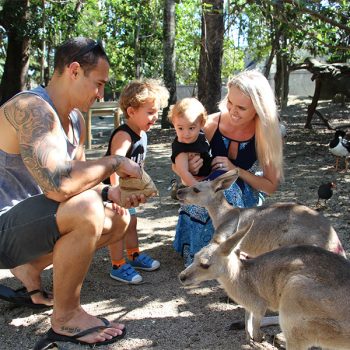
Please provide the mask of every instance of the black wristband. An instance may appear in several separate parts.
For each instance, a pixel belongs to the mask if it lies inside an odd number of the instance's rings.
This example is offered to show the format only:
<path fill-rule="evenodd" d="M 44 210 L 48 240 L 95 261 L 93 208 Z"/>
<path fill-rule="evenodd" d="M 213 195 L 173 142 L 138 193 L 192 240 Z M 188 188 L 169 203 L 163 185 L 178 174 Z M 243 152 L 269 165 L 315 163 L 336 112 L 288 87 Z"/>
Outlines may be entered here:
<path fill-rule="evenodd" d="M 106 186 L 102 189 L 101 193 L 102 199 L 104 202 L 109 202 L 108 195 L 108 193 L 110 186 Z"/>

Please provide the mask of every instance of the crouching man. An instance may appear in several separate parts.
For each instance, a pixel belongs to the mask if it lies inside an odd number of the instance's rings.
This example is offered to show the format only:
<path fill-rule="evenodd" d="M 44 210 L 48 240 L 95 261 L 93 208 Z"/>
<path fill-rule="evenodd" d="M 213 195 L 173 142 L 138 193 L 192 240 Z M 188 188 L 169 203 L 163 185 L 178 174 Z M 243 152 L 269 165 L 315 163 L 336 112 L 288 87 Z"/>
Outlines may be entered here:
<path fill-rule="evenodd" d="M 0 267 L 11 269 L 12 274 L 23 283 L 26 295 L 34 305 L 53 305 L 51 323 L 52 327 L 47 335 L 50 339 L 85 344 L 105 344 L 114 342 L 125 334 L 125 326 L 88 314 L 80 305 L 81 287 L 96 249 L 123 239 L 130 217 L 126 209 L 113 210 L 113 205 L 106 205 L 107 200 L 119 204 L 118 192 L 100 183 L 114 172 L 121 176 L 141 177 L 141 170 L 135 162 L 120 156 L 111 156 L 86 162 L 84 151 L 85 125 L 81 111 L 86 113 L 95 100 L 103 98 L 104 88 L 109 76 L 109 60 L 102 46 L 93 40 L 85 38 L 73 38 L 56 49 L 53 76 L 46 88 L 40 87 L 18 94 L 0 107 Z M 53 299 L 41 291 L 41 271 L 53 263 Z M 126 207 L 137 206 L 145 198 L 133 196 L 128 201 Z"/>

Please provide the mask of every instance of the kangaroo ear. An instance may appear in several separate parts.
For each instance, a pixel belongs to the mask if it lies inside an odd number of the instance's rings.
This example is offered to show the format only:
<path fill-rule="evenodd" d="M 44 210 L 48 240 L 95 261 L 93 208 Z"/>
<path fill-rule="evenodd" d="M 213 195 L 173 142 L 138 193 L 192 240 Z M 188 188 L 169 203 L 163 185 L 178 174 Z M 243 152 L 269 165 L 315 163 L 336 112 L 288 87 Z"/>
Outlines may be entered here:
<path fill-rule="evenodd" d="M 215 192 L 229 188 L 238 178 L 238 170 L 236 169 L 234 169 L 227 172 L 220 176 L 216 179 L 212 181 L 212 182 L 214 189 Z"/>
<path fill-rule="evenodd" d="M 224 255 L 228 255 L 231 253 L 232 249 L 234 249 L 242 238 L 248 233 L 253 225 L 254 221 L 253 221 L 249 224 L 248 224 L 237 231 L 219 246 L 222 254 Z"/>

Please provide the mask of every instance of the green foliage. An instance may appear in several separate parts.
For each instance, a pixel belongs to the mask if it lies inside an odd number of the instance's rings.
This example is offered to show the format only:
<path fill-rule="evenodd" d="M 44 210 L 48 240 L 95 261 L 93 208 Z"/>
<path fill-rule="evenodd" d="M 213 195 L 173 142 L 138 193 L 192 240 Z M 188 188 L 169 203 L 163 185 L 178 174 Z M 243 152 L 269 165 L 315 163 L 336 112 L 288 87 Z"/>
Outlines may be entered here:
<path fill-rule="evenodd" d="M 175 41 L 176 55 L 176 64 L 177 84 L 194 84 L 197 80 L 198 67 L 200 50 L 201 30 L 201 19 L 200 0 L 183 0 L 178 4 L 176 6 L 176 37 Z"/>
<path fill-rule="evenodd" d="M 158 19 L 162 18 L 162 8 L 157 1 L 121 0 L 106 0 L 103 21 L 106 32 L 106 46 L 111 62 L 111 72 L 112 70 L 111 83 L 114 90 L 119 90 L 130 80 L 141 77 L 162 77 L 162 22 Z"/>
<path fill-rule="evenodd" d="M 224 42 L 223 54 L 222 67 L 222 71 L 221 75 L 223 80 L 223 82 L 227 82 L 236 72 L 244 70 L 244 58 L 245 54 L 243 50 L 238 47 L 236 47 L 233 40 L 226 39 Z"/>
<path fill-rule="evenodd" d="M 20 35 L 31 37 L 31 46 L 30 75 L 35 82 L 40 83 L 41 58 L 43 53 L 52 73 L 53 49 L 56 45 L 73 36 L 85 36 L 103 40 L 108 54 L 111 60 L 111 80 L 109 86 L 111 92 L 118 92 L 129 80 L 139 77 L 162 77 L 163 55 L 163 0 L 45 0 L 43 8 L 43 0 L 29 0 L 28 25 L 21 27 Z M 222 72 L 223 81 L 227 79 L 235 72 L 244 69 L 246 58 L 263 61 L 269 56 L 273 46 L 278 42 L 277 50 L 288 59 L 289 64 L 299 62 L 307 55 L 327 56 L 330 62 L 344 62 L 350 59 L 350 6 L 347 0 L 325 0 L 321 1 L 307 0 L 261 0 L 257 1 L 243 0 L 226 0 L 225 5 L 225 30 Z M 175 41 L 177 82 L 181 84 L 195 83 L 197 79 L 200 49 L 202 0 L 178 0 L 176 4 L 176 37 Z M 4 0 L 0 0 L 0 76 L 6 55 L 7 31 L 12 26 L 16 26 L 16 20 L 6 24 L 6 15 L 3 10 Z M 42 51 L 44 40 L 46 45 L 45 52 Z"/>

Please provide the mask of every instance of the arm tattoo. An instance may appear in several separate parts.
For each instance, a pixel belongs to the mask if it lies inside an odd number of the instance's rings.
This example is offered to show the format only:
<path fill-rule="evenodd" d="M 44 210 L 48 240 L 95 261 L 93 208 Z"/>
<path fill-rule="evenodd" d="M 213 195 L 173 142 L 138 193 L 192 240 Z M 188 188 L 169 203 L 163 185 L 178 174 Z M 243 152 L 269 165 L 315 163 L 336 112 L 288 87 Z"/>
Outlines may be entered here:
<path fill-rule="evenodd" d="M 12 114 L 7 109 L 5 115 L 7 119 L 17 131 L 19 139 L 21 154 L 23 160 L 30 172 L 44 192 L 52 191 L 59 192 L 63 178 L 70 178 L 72 170 L 71 162 L 65 160 L 65 148 L 60 149 L 58 145 L 65 145 L 65 141 L 59 132 L 57 132 L 57 124 L 58 122 L 53 113 L 41 104 L 35 104 L 32 99 L 24 97 L 13 104 Z"/>
<path fill-rule="evenodd" d="M 117 155 L 114 158 L 115 161 L 113 165 L 112 166 L 113 172 L 114 172 L 118 171 L 122 163 L 125 158 L 125 157 Z"/>
<path fill-rule="evenodd" d="M 42 189 L 45 194 L 49 191 L 54 191 L 59 192 L 61 183 L 63 178 L 71 178 L 72 167 L 71 162 L 65 162 L 60 165 L 56 164 L 55 168 L 51 170 L 47 166 L 47 160 L 49 156 L 50 152 L 50 147 L 45 148 L 45 145 L 38 147 L 33 147 L 25 145 L 21 145 L 21 149 L 22 159 L 29 169 L 33 176 L 36 180 Z"/>

